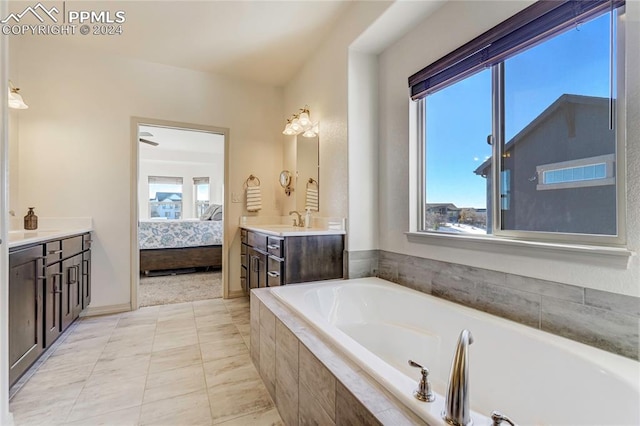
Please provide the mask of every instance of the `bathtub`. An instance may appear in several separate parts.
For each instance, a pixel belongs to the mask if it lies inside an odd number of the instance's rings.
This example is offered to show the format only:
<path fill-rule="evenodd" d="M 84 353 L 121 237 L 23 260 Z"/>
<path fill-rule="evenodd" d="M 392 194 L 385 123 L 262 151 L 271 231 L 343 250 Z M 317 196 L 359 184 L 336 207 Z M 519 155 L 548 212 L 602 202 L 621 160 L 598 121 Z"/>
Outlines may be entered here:
<path fill-rule="evenodd" d="M 640 363 L 608 352 L 503 319 L 376 278 L 349 280 L 283 286 L 270 290 L 278 299 L 301 315 L 412 411 L 431 425 L 445 424 L 441 417 L 451 363 L 460 331 L 466 328 L 473 334 L 474 342 L 469 348 L 469 389 L 472 421 L 475 426 L 491 424 L 489 414 L 496 409 L 521 425 L 640 425 Z M 412 396 L 420 377 L 419 370 L 408 366 L 409 358 L 427 367 L 436 397 L 433 403 L 420 402 Z"/>

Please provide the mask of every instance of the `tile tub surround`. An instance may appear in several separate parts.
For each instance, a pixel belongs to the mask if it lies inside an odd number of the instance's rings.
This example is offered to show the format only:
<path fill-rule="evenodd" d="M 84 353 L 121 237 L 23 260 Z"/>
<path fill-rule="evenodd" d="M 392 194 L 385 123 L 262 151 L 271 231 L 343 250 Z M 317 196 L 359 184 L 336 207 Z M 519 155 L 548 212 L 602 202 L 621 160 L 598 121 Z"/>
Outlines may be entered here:
<path fill-rule="evenodd" d="M 564 337 L 633 359 L 640 359 L 639 339 L 640 309 L 640 298 L 522 276 L 379 250 L 349 253 L 349 277 L 355 278 L 367 273 L 422 292 L 430 294 Z"/>
<path fill-rule="evenodd" d="M 424 425 L 425 423 L 406 408 L 358 366 L 343 355 L 338 349 L 328 342 L 309 324 L 274 297 L 268 288 L 251 290 L 251 357 L 275 403 L 282 420 L 287 426 L 312 424 L 331 425 Z"/>

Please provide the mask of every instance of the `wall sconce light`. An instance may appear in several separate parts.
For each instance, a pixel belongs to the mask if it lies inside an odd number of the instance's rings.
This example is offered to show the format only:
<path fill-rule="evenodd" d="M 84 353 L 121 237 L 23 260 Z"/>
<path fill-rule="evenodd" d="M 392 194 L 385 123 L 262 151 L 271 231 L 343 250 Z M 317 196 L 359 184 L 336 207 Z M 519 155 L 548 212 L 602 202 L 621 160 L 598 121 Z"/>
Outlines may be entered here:
<path fill-rule="evenodd" d="M 22 97 L 19 93 L 19 88 L 14 87 L 10 80 L 9 82 L 8 93 L 8 107 L 15 109 L 29 109 L 28 105 L 24 101 Z"/>
<path fill-rule="evenodd" d="M 288 119 L 283 132 L 284 135 L 296 135 L 301 134 L 305 137 L 316 137 L 318 133 L 318 122 L 313 123 L 310 118 L 309 106 L 305 106 L 298 113 L 294 114 Z"/>

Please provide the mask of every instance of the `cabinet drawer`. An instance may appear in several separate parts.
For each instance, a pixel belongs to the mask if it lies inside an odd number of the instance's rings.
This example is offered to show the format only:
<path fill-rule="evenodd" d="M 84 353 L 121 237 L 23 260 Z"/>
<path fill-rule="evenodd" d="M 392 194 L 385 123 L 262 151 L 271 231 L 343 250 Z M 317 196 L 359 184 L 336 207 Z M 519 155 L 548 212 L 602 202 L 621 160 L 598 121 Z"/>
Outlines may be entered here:
<path fill-rule="evenodd" d="M 60 240 L 46 243 L 45 249 L 46 263 L 47 265 L 52 264 L 58 261 L 62 258 L 62 245 Z"/>
<path fill-rule="evenodd" d="M 266 253 L 267 240 L 267 236 L 263 234 L 256 233 L 248 230 L 248 245 L 253 247 Z"/>
<path fill-rule="evenodd" d="M 241 254 L 241 266 L 245 268 L 248 268 L 248 258 L 247 254 Z"/>
<path fill-rule="evenodd" d="M 78 236 L 69 238 L 62 240 L 62 253 L 64 259 L 68 257 L 73 256 L 83 251 L 83 236 Z"/>
<path fill-rule="evenodd" d="M 283 270 L 284 262 L 280 260 L 273 257 L 269 257 L 267 264 L 268 264 L 267 271 L 267 286 L 272 287 L 276 286 L 280 286 L 282 282 Z"/>
<path fill-rule="evenodd" d="M 241 229 L 241 241 L 242 243 L 247 244 L 248 242 L 248 231 L 244 229 Z"/>
<path fill-rule="evenodd" d="M 283 245 L 284 239 L 279 238 L 275 237 L 267 237 L 267 248 L 268 254 L 279 258 L 283 258 L 284 254 Z"/>

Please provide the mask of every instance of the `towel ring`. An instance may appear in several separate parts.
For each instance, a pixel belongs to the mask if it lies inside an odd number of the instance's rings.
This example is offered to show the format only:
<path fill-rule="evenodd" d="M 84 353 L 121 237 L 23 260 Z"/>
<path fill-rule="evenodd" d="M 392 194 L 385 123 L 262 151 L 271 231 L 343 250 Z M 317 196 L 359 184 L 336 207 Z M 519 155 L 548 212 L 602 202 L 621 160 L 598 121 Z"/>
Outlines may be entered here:
<path fill-rule="evenodd" d="M 315 179 L 311 178 L 310 177 L 306 185 L 306 188 L 309 188 L 310 185 L 315 185 L 317 189 L 318 185 L 318 183 Z"/>
<path fill-rule="evenodd" d="M 261 184 L 260 179 L 252 174 L 251 174 L 245 182 L 245 187 L 249 187 L 253 185 L 251 185 L 252 181 L 254 184 L 253 186 L 260 186 Z M 257 180 L 257 184 L 256 182 Z"/>

